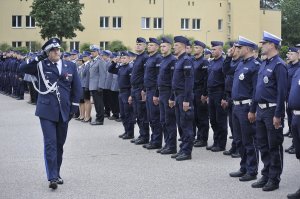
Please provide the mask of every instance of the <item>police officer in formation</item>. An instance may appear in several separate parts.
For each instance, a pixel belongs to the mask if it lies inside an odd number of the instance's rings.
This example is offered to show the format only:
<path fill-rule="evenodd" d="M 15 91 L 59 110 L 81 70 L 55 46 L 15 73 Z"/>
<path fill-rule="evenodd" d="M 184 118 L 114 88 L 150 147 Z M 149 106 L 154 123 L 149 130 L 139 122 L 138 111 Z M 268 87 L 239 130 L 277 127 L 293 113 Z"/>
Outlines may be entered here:
<path fill-rule="evenodd" d="M 176 60 L 176 57 L 171 53 L 172 45 L 172 40 L 166 37 L 162 37 L 160 47 L 160 51 L 162 55 L 162 58 L 160 63 L 159 72 L 157 79 L 157 88 L 154 98 L 153 96 L 153 101 L 154 105 L 158 105 L 159 102 L 160 121 L 162 128 L 165 145 L 160 149 L 157 152 L 163 155 L 166 154 L 177 154 L 177 132 L 175 110 L 175 106 L 169 107 L 169 100 L 172 96 L 172 77 L 173 77 Z"/>
<path fill-rule="evenodd" d="M 258 146 L 261 156 L 262 161 L 264 166 L 261 172 L 262 176 L 257 182 L 252 184 L 252 188 L 261 188 L 265 191 L 272 191 L 279 188 L 280 178 L 283 168 L 283 149 L 282 145 L 283 141 L 283 130 L 285 111 L 285 106 L 287 82 L 287 69 L 285 63 L 278 55 L 278 51 L 281 40 L 280 38 L 267 32 L 264 32 L 262 43 L 262 54 L 266 55 L 267 59 L 262 64 L 258 73 L 255 97 L 255 103 L 258 103 L 256 114 L 256 134 Z"/>
<path fill-rule="evenodd" d="M 208 72 L 207 72 L 209 64 L 208 60 L 204 58 L 204 50 L 207 46 L 202 42 L 195 39 L 193 48 L 194 52 L 193 62 L 194 72 L 194 85 L 193 89 L 194 95 L 194 99 L 193 103 L 195 108 L 194 113 L 195 113 L 194 124 L 194 133 L 196 134 L 196 138 L 194 143 L 194 147 L 203 147 L 207 146 L 209 127 L 209 119 L 207 99 L 207 84 Z"/>
<path fill-rule="evenodd" d="M 232 95 L 231 95 L 233 102 L 233 113 L 232 117 L 234 137 L 235 137 L 236 143 L 239 147 L 239 151 L 237 151 L 241 154 L 240 169 L 236 172 L 229 173 L 231 177 L 239 177 L 239 181 L 246 181 L 255 180 L 257 175 L 259 158 L 258 154 L 258 150 L 256 146 L 255 131 L 255 120 L 256 104 L 252 102 L 254 102 L 254 97 L 257 79 L 258 71 L 260 67 L 260 63 L 255 60 L 253 50 L 257 48 L 257 46 L 254 42 L 244 37 L 240 36 L 239 41 L 235 44 L 235 48 L 239 48 L 239 52 L 241 60 L 238 65 L 235 69 L 233 80 Z M 231 65 L 224 65 L 223 71 L 230 70 Z"/>
<path fill-rule="evenodd" d="M 287 54 L 288 59 L 289 63 L 287 67 L 288 69 L 288 82 L 287 93 L 288 91 L 287 98 L 288 98 L 290 92 L 291 86 L 291 82 L 293 77 L 295 73 L 299 68 L 300 67 L 299 56 L 298 48 L 292 47 L 290 47 Z M 292 134 L 291 125 L 293 115 L 290 108 L 289 107 L 287 103 L 286 113 L 287 113 L 288 124 L 289 130 L 288 134 Z M 285 151 L 290 154 L 295 154 L 295 148 L 293 142 L 292 145 L 288 148 Z"/>
<path fill-rule="evenodd" d="M 223 72 L 226 76 L 225 77 L 225 86 L 226 100 L 222 99 L 221 104 L 223 108 L 227 108 L 228 112 L 229 125 L 231 132 L 233 140 L 232 141 L 231 147 L 228 151 L 224 151 L 223 154 L 226 155 L 230 155 L 234 158 L 236 158 L 240 157 L 239 150 L 239 145 L 236 143 L 241 143 L 238 139 L 237 141 L 237 136 L 235 136 L 234 130 L 232 122 L 232 108 L 233 110 L 232 98 L 231 93 L 232 95 L 233 77 L 236 69 L 241 60 L 240 55 L 240 49 L 235 46 L 235 42 L 230 42 L 230 47 L 228 50 L 227 55 L 224 61 L 223 66 Z"/>
<path fill-rule="evenodd" d="M 104 123 L 104 107 L 103 94 L 103 90 L 105 87 L 105 82 L 107 71 L 106 64 L 99 56 L 99 52 L 100 48 L 96 45 L 92 45 L 90 49 L 92 58 L 89 68 L 88 75 L 88 79 L 86 88 L 88 88 L 92 95 L 94 102 L 95 109 L 96 113 L 96 117 L 94 121 L 89 124 L 93 125 L 103 125 Z"/>

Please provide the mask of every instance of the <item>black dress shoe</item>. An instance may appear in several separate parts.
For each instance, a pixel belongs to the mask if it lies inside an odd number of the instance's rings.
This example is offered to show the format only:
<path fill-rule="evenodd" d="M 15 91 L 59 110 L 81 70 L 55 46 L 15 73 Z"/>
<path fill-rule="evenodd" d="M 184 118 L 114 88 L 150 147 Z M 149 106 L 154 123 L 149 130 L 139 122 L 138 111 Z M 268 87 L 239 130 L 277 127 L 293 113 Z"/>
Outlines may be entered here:
<path fill-rule="evenodd" d="M 288 138 L 293 138 L 293 136 L 291 132 L 288 136 Z"/>
<path fill-rule="evenodd" d="M 99 121 L 95 121 L 90 123 L 92 125 L 103 125 L 104 123 Z"/>
<path fill-rule="evenodd" d="M 257 176 L 255 175 L 251 175 L 246 173 L 246 174 L 239 178 L 239 181 L 243 182 L 255 180 L 257 179 Z"/>
<path fill-rule="evenodd" d="M 295 149 L 296 148 L 293 148 L 289 150 L 288 153 L 291 154 L 296 154 Z"/>
<path fill-rule="evenodd" d="M 192 159 L 191 155 L 187 155 L 182 153 L 181 155 L 180 153 L 180 155 L 176 157 L 176 161 L 177 161 L 191 160 Z"/>
<path fill-rule="evenodd" d="M 136 146 L 137 145 L 141 145 L 149 143 L 150 142 L 144 139 L 139 139 L 135 141 Z"/>
<path fill-rule="evenodd" d="M 176 154 L 177 152 L 177 150 L 175 149 L 165 149 L 160 152 L 162 155 Z"/>
<path fill-rule="evenodd" d="M 125 137 L 126 133 L 124 133 L 122 134 L 117 137 L 122 138 L 123 138 L 124 135 Z"/>
<path fill-rule="evenodd" d="M 284 151 L 288 153 L 290 149 L 294 148 L 294 147 L 293 143 L 291 146 L 286 149 L 284 149 L 286 150 Z"/>
<path fill-rule="evenodd" d="M 194 143 L 194 147 L 203 147 L 207 146 L 207 142 L 202 141 L 198 141 Z"/>
<path fill-rule="evenodd" d="M 80 121 L 84 120 L 84 118 L 77 117 L 76 119 L 75 117 L 75 120 Z"/>
<path fill-rule="evenodd" d="M 259 180 L 251 185 L 252 188 L 262 188 L 267 184 L 268 180 L 268 178 L 264 176 L 262 176 Z"/>
<path fill-rule="evenodd" d="M 216 146 L 217 147 L 214 147 L 210 150 L 213 152 L 220 152 L 226 150 L 220 147 Z"/>
<path fill-rule="evenodd" d="M 211 146 L 208 146 L 207 145 L 206 150 L 210 150 L 215 146 L 213 145 L 209 145 Z"/>
<path fill-rule="evenodd" d="M 236 152 L 231 154 L 231 157 L 234 158 L 240 158 L 241 157 L 239 152 L 237 150 Z"/>
<path fill-rule="evenodd" d="M 139 141 L 139 138 L 135 139 L 130 140 L 131 143 L 135 143 L 138 139 Z"/>
<path fill-rule="evenodd" d="M 122 119 L 120 118 L 115 119 L 116 122 L 122 122 Z"/>
<path fill-rule="evenodd" d="M 110 117 L 110 115 L 105 113 L 104 116 L 104 118 L 106 118 Z"/>
<path fill-rule="evenodd" d="M 51 180 L 49 184 L 49 188 L 54 189 L 54 190 L 57 189 L 57 181 L 55 180 Z"/>
<path fill-rule="evenodd" d="M 110 120 L 114 120 L 119 119 L 115 116 L 112 116 L 107 118 Z"/>
<path fill-rule="evenodd" d="M 148 150 L 159 149 L 161 148 L 161 146 L 152 144 L 150 144 L 146 147 Z"/>
<path fill-rule="evenodd" d="M 129 139 L 133 139 L 135 137 L 133 135 L 129 135 L 127 134 L 125 135 L 121 138 L 125 140 Z"/>
<path fill-rule="evenodd" d="M 170 158 L 176 158 L 180 155 L 182 154 L 179 152 L 170 156 L 172 157 Z"/>
<path fill-rule="evenodd" d="M 64 182 L 62 178 L 60 177 L 58 177 L 56 181 L 58 183 L 56 184 L 62 185 Z"/>
<path fill-rule="evenodd" d="M 267 184 L 264 185 L 262 189 L 264 191 L 271 191 L 275 190 L 279 188 L 279 183 L 277 183 L 271 180 L 270 179 L 267 183 Z"/>
<path fill-rule="evenodd" d="M 156 151 L 157 153 L 161 153 L 162 150 L 164 150 L 164 148 L 161 148 Z"/>
<path fill-rule="evenodd" d="M 233 148 L 231 148 L 227 151 L 225 151 L 224 150 L 223 155 L 227 155 L 228 156 L 232 155 L 235 151 Z"/>
<path fill-rule="evenodd" d="M 149 145 L 150 147 L 150 143 L 146 143 L 145 145 L 144 143 L 142 147 L 147 149 L 148 147 Z"/>
<path fill-rule="evenodd" d="M 21 97 L 17 97 L 19 98 L 16 98 L 16 100 L 23 100 L 25 99 Z"/>
<path fill-rule="evenodd" d="M 234 172 L 229 173 L 230 177 L 241 177 L 245 175 L 246 173 L 247 172 L 243 172 L 239 170 L 240 171 Z"/>
<path fill-rule="evenodd" d="M 300 199 L 300 189 L 298 189 L 295 193 L 289 194 L 287 196 L 288 199 Z"/>

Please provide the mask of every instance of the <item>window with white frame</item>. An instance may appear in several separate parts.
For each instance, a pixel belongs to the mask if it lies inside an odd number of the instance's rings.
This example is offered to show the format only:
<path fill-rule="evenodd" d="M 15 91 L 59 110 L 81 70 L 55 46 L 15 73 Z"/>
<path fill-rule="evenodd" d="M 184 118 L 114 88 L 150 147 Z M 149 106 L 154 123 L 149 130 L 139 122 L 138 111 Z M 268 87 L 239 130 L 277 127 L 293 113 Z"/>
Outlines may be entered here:
<path fill-rule="evenodd" d="M 192 22 L 192 26 L 193 30 L 200 30 L 201 26 L 201 20 L 199 19 L 193 19 Z"/>
<path fill-rule="evenodd" d="M 109 26 L 109 17 L 107 16 L 101 16 L 100 19 L 100 28 L 108 28 Z"/>
<path fill-rule="evenodd" d="M 19 16 L 12 16 L 12 27 L 17 28 L 22 27 L 22 16 L 18 15 Z"/>
<path fill-rule="evenodd" d="M 153 21 L 153 28 L 156 29 L 162 29 L 163 19 L 161 18 L 154 18 Z"/>
<path fill-rule="evenodd" d="M 26 16 L 26 27 L 29 28 L 34 28 L 35 26 L 35 21 L 34 17 L 30 16 Z"/>
<path fill-rule="evenodd" d="M 79 46 L 80 42 L 78 41 L 71 41 L 70 44 L 70 50 L 74 49 L 79 50 Z"/>
<path fill-rule="evenodd" d="M 181 29 L 185 30 L 189 29 L 189 19 L 187 18 L 182 18 L 181 21 Z"/>
<path fill-rule="evenodd" d="M 12 47 L 16 47 L 14 48 L 18 47 L 21 47 L 22 46 L 22 42 L 20 41 L 13 41 L 12 43 Z"/>
<path fill-rule="evenodd" d="M 141 22 L 141 28 L 144 29 L 149 29 L 150 27 L 150 17 L 142 17 Z"/>
<path fill-rule="evenodd" d="M 100 47 L 101 49 L 106 50 L 108 48 L 109 42 L 107 41 L 100 41 Z"/>
<path fill-rule="evenodd" d="M 218 30 L 222 30 L 223 28 L 223 21 L 224 20 L 220 19 L 218 21 Z"/>
<path fill-rule="evenodd" d="M 113 28 L 122 28 L 122 17 L 113 17 Z"/>

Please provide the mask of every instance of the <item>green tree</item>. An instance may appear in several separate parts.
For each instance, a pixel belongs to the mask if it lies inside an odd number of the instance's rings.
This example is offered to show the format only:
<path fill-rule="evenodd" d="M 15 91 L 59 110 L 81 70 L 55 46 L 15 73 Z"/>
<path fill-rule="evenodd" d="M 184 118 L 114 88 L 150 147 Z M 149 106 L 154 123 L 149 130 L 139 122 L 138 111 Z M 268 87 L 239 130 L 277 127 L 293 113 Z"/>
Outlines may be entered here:
<path fill-rule="evenodd" d="M 122 41 L 116 40 L 111 42 L 110 42 L 108 46 L 108 50 L 113 51 L 111 52 L 123 51 L 127 50 L 127 48 L 123 43 Z"/>
<path fill-rule="evenodd" d="M 75 32 L 76 30 L 83 31 L 85 27 L 81 23 L 80 15 L 82 14 L 82 8 L 85 6 L 78 1 L 80 0 L 33 0 L 32 7 L 31 5 L 32 10 L 30 15 L 35 18 L 36 25 L 41 28 L 40 34 L 43 39 L 54 37 L 58 37 L 62 40 L 63 38 L 70 39 L 77 36 Z"/>
<path fill-rule="evenodd" d="M 90 49 L 91 44 L 89 43 L 82 43 L 84 44 L 80 45 L 80 52 L 87 51 L 91 50 Z"/>
<path fill-rule="evenodd" d="M 282 30 L 283 44 L 285 45 L 289 45 L 296 44 L 300 43 L 300 34 L 299 36 L 300 29 L 300 20 L 298 20 L 300 17 L 300 1 L 298 0 L 285 0 L 281 2 L 282 16 Z"/>
<path fill-rule="evenodd" d="M 0 46 L 0 50 L 2 51 L 6 51 L 12 48 L 9 44 L 5 43 L 1 43 Z"/>

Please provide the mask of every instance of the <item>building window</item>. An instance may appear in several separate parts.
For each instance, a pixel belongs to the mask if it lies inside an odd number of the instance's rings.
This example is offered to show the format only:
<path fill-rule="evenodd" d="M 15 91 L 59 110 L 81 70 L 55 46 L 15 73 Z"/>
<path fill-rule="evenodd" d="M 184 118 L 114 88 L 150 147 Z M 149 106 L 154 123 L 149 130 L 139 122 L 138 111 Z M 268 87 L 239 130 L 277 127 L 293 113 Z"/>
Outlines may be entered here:
<path fill-rule="evenodd" d="M 224 20 L 220 19 L 218 21 L 218 30 L 222 30 L 223 28 L 223 21 Z"/>
<path fill-rule="evenodd" d="M 113 17 L 113 28 L 121 28 L 122 26 L 122 17 Z"/>
<path fill-rule="evenodd" d="M 153 4 L 157 3 L 155 2 L 157 1 L 153 0 Z"/>
<path fill-rule="evenodd" d="M 100 44 L 100 48 L 104 50 L 106 50 L 108 48 L 109 42 L 107 41 L 101 41 Z"/>
<path fill-rule="evenodd" d="M 26 27 L 32 28 L 35 27 L 35 21 L 34 17 L 28 16 L 26 16 Z"/>
<path fill-rule="evenodd" d="M 192 22 L 192 26 L 193 30 L 200 30 L 201 25 L 200 24 L 201 20 L 199 19 L 193 19 Z"/>
<path fill-rule="evenodd" d="M 71 41 L 70 44 L 70 50 L 74 49 L 79 50 L 79 46 L 80 42 L 78 41 Z"/>
<path fill-rule="evenodd" d="M 13 41 L 12 43 L 12 47 L 16 47 L 14 48 L 18 47 L 21 47 L 22 46 L 22 42 L 20 41 Z"/>
<path fill-rule="evenodd" d="M 37 50 L 36 42 L 34 41 L 26 41 L 25 44 L 26 48 L 31 52 L 39 50 L 38 48 Z"/>
<path fill-rule="evenodd" d="M 154 18 L 153 21 L 154 19 L 153 24 L 153 28 L 156 29 L 162 29 L 162 25 L 163 21 L 162 18 Z"/>
<path fill-rule="evenodd" d="M 141 25 L 142 29 L 149 29 L 150 27 L 150 18 L 148 17 L 142 17 Z"/>
<path fill-rule="evenodd" d="M 22 16 L 12 16 L 12 27 L 18 27 L 16 28 L 22 27 Z"/>
<path fill-rule="evenodd" d="M 192 3 L 192 6 L 194 6 L 194 0 Z"/>
<path fill-rule="evenodd" d="M 187 18 L 182 18 L 181 21 L 181 29 L 185 30 L 188 29 L 189 29 L 189 19 Z"/>
<path fill-rule="evenodd" d="M 100 18 L 100 28 L 108 28 L 109 26 L 109 17 L 105 16 L 106 17 L 102 16 Z"/>

